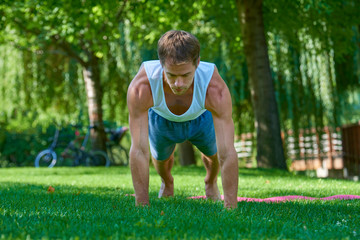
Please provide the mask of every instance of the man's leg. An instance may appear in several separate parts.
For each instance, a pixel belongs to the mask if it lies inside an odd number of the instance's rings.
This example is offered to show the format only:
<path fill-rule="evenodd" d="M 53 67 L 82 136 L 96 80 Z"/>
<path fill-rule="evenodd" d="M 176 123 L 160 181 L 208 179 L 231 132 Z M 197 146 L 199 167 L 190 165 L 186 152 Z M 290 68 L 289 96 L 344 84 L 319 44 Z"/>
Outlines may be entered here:
<path fill-rule="evenodd" d="M 217 156 L 217 154 L 211 156 L 207 156 L 203 154 L 202 153 L 201 157 L 204 163 L 206 171 L 205 183 L 205 187 L 206 197 L 213 200 L 220 200 L 221 196 L 217 185 L 217 177 L 220 169 L 219 166 L 219 162 Z"/>
<path fill-rule="evenodd" d="M 168 159 L 159 161 L 152 157 L 152 159 L 154 166 L 161 178 L 162 182 L 159 193 L 158 198 L 165 197 L 173 196 L 174 194 L 174 180 L 171 174 L 171 170 L 173 166 L 174 160 L 174 152 L 173 152 Z"/>

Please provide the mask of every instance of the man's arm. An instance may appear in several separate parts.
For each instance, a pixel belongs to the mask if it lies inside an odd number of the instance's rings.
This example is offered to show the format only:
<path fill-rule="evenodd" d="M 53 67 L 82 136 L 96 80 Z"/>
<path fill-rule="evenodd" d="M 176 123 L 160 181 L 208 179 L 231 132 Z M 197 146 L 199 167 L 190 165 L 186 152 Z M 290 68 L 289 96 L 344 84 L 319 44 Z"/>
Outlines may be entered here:
<path fill-rule="evenodd" d="M 237 208 L 238 177 L 238 161 L 236 151 L 234 147 L 234 126 L 232 118 L 232 105 L 230 93 L 225 83 L 220 76 L 216 68 L 209 85 L 206 97 L 206 108 L 212 112 L 215 130 L 218 154 L 221 170 L 222 182 L 224 193 L 224 205 L 228 208 Z"/>
<path fill-rule="evenodd" d="M 151 106 L 153 101 L 152 100 L 151 90 L 148 82 L 144 68 L 141 68 L 139 72 L 135 77 L 128 89 L 127 98 L 127 103 L 129 111 L 129 123 L 131 138 L 130 161 L 130 165 L 135 195 L 136 205 L 149 205 L 149 154 L 148 131 L 148 110 Z"/>

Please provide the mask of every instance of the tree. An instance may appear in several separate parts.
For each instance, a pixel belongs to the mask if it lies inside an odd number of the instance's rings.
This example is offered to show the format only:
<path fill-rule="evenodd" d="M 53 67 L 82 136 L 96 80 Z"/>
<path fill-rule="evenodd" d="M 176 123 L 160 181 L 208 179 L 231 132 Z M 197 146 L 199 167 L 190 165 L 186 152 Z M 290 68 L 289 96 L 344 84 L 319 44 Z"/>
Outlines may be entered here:
<path fill-rule="evenodd" d="M 194 164 L 196 164 L 195 156 L 194 151 L 193 145 L 189 141 L 185 141 L 185 142 L 178 144 L 177 144 L 179 151 L 179 161 L 181 165 L 182 166 L 186 166 Z"/>
<path fill-rule="evenodd" d="M 329 0 L 325 1 L 301 0 L 254 1 L 186 0 L 167 0 L 102 1 L 101 5 L 91 0 L 74 2 L 49 0 L 40 2 L 17 0 L 3 0 L 0 4 L 0 76 L 0 96 L 7 104 L 0 106 L 0 119 L 10 119 L 14 122 L 28 121 L 21 125 L 22 129 L 33 126 L 33 119 L 38 117 L 37 124 L 44 119 L 44 111 L 69 116 L 65 121 L 74 119 L 77 104 L 85 105 L 87 95 L 83 78 L 97 84 L 92 108 L 99 103 L 102 107 L 96 110 L 104 113 L 103 118 L 126 121 L 127 115 L 125 94 L 128 83 L 136 73 L 141 62 L 156 58 L 156 40 L 166 31 L 172 29 L 184 29 L 196 35 L 201 42 L 201 60 L 215 62 L 220 73 L 231 90 L 237 135 L 254 131 L 254 118 L 257 123 L 258 152 L 266 154 L 265 147 L 271 152 L 281 143 L 273 144 L 273 136 L 262 129 L 268 123 L 267 130 L 272 131 L 274 120 L 265 121 L 274 109 L 272 92 L 275 92 L 283 131 L 294 130 L 295 135 L 303 128 L 320 128 L 329 124 L 334 127 L 359 119 L 358 100 L 359 88 L 360 16 L 358 12 L 360 0 Z M 251 36 L 255 31 L 266 35 L 252 42 Z M 265 94 L 263 84 L 273 89 Z M 4 114 L 3 109 L 12 109 Z M 250 10 L 250 1 L 254 8 Z M 239 29 L 246 30 L 240 34 Z M 40 108 L 41 114 L 36 116 Z M 255 55 L 259 58 L 254 61 Z"/>
<path fill-rule="evenodd" d="M 61 1 L 50 0 L 41 2 L 23 1 L 6 1 L 0 5 L 1 10 L 5 17 L 1 19 L 3 24 L 16 31 L 15 36 L 21 37 L 21 41 L 13 42 L 17 47 L 23 47 L 46 51 L 51 45 L 55 48 L 54 52 L 64 55 L 77 61 L 81 66 L 86 89 L 90 125 L 97 126 L 91 131 L 92 147 L 95 149 L 105 149 L 105 144 L 106 138 L 103 123 L 103 111 L 102 107 L 103 93 L 103 86 L 101 81 L 100 64 L 105 53 L 109 51 L 109 43 L 119 38 L 119 23 L 122 19 L 127 6 L 127 0 L 121 1 L 105 1 L 100 4 L 95 1 L 84 1 L 70 2 L 65 0 Z"/>
<path fill-rule="evenodd" d="M 248 72 L 251 89 L 252 100 L 255 116 L 255 123 L 257 134 L 257 162 L 259 167 L 272 167 L 286 170 L 287 166 L 285 160 L 282 141 L 280 131 L 280 126 L 278 110 L 274 90 L 274 84 L 271 77 L 269 59 L 262 13 L 263 5 L 263 0 L 236 0 L 239 14 L 239 18 L 242 25 L 242 33 L 244 44 L 244 49 L 248 68 Z"/>

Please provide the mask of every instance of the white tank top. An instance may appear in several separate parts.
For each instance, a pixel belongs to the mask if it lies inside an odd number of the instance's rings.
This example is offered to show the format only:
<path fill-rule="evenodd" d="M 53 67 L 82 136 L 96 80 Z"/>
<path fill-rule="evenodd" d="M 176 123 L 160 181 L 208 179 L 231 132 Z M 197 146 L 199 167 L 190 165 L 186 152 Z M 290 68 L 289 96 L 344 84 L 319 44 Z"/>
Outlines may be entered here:
<path fill-rule="evenodd" d="M 154 105 L 151 109 L 161 116 L 168 120 L 176 122 L 182 122 L 191 120 L 195 119 L 199 116 L 206 111 L 205 106 L 205 101 L 207 89 L 209 83 L 213 74 L 215 67 L 214 63 L 209 63 L 200 61 L 200 63 L 195 73 L 194 80 L 193 97 L 192 102 L 189 108 L 185 113 L 181 115 L 177 115 L 171 112 L 167 106 L 165 99 L 165 96 L 163 88 L 163 69 L 161 65 L 159 60 L 155 60 L 151 61 L 147 61 L 143 63 L 145 68 L 146 73 L 150 83 L 153 99 Z"/>

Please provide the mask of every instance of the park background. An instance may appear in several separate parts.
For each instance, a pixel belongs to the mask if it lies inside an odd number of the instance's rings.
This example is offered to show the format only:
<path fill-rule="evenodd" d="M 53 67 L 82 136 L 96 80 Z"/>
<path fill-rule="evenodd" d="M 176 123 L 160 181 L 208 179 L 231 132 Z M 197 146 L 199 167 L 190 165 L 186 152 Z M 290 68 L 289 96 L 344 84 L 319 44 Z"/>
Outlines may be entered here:
<path fill-rule="evenodd" d="M 126 89 L 143 61 L 157 59 L 156 47 L 157 41 L 164 32 L 171 29 L 181 29 L 193 33 L 201 42 L 201 60 L 215 63 L 228 86 L 232 96 L 237 147 L 241 166 L 288 169 L 302 171 L 330 168 L 341 171 L 337 176 L 343 177 L 344 161 L 335 169 L 335 160 L 343 157 L 342 130 L 347 128 L 356 133 L 358 128 L 350 128 L 360 120 L 360 2 L 356 0 L 333 0 L 219 1 L 215 0 L 207 1 L 164 1 L 143 0 L 125 1 L 71 1 L 63 0 L 33 1 L 4 0 L 0 5 L 0 167 L 31 166 L 37 153 L 48 146 L 47 140 L 55 131 L 54 123 L 62 127 L 80 122 L 84 125 L 97 124 L 100 130 L 92 132 L 93 148 L 104 148 L 105 136 L 103 129 L 109 126 L 128 126 L 128 115 L 126 101 Z M 195 150 L 195 161 L 183 156 L 193 155 L 191 145 L 180 145 L 177 155 L 182 166 L 198 161 L 198 155 Z M 359 175 L 359 152 L 352 158 L 351 175 Z"/>
<path fill-rule="evenodd" d="M 304 172 L 312 176 L 344 177 L 345 164 L 348 178 L 359 178 L 360 62 L 360 1 L 356 0 L 157 0 L 76 0 L 0 0 L 0 239 L 322 239 L 358 239 L 360 235 L 360 201 L 339 199 L 325 201 L 320 198 L 338 195 L 360 196 L 359 182 L 342 179 L 327 179 L 304 176 L 293 172 Z M 237 150 L 240 164 L 238 196 L 258 199 L 262 202 L 240 201 L 236 210 L 224 210 L 223 203 L 189 198 L 204 195 L 204 170 L 197 151 L 193 160 L 184 156 L 193 155 L 191 144 L 180 144 L 177 153 L 177 164 L 172 171 L 175 181 L 175 197 L 164 199 L 157 198 L 161 180 L 152 166 L 149 170 L 149 189 L 150 207 L 135 207 L 130 167 L 75 167 L 34 168 L 34 160 L 38 152 L 48 147 L 56 127 L 62 128 L 64 134 L 74 133 L 71 125 L 98 125 L 97 131 L 92 131 L 92 147 L 103 149 L 106 136 L 103 129 L 110 127 L 129 126 L 126 99 L 127 88 L 143 61 L 157 58 L 156 49 L 157 39 L 169 29 L 184 29 L 197 36 L 201 44 L 201 60 L 215 63 L 228 86 L 232 95 Z M 301 199 L 283 202 L 267 202 L 263 200 L 277 196 L 308 196 L 318 199 L 312 200 Z M 128 148 L 130 143 L 128 134 L 123 143 Z"/>

